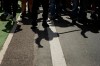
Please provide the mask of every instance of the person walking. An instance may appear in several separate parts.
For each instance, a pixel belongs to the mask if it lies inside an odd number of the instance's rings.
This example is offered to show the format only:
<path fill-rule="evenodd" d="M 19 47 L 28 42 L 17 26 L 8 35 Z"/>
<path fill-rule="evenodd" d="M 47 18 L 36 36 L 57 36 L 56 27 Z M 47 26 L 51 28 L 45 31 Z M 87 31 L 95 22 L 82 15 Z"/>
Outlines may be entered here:
<path fill-rule="evenodd" d="M 32 0 L 21 0 L 22 2 L 21 1 L 22 7 L 22 11 L 21 18 L 24 18 L 26 15 L 26 3 L 28 3 L 28 13 L 30 18 L 30 14 L 32 13 Z"/>
<path fill-rule="evenodd" d="M 53 20 L 59 17 L 60 16 L 61 6 L 61 0 L 50 0 L 50 19 Z"/>
<path fill-rule="evenodd" d="M 87 0 L 72 0 L 73 5 L 72 10 L 72 23 L 75 24 L 77 20 L 84 25 L 88 24 L 87 23 L 87 11 L 86 13 L 87 9 Z M 80 9 L 78 7 L 79 5 Z"/>
<path fill-rule="evenodd" d="M 36 28 L 37 24 L 37 21 L 38 11 L 40 4 L 42 5 L 43 9 L 43 16 L 42 14 L 43 18 L 43 21 L 42 26 L 45 28 L 49 27 L 48 23 L 47 25 L 48 14 L 49 4 L 49 0 L 33 0 L 32 15 L 32 29 Z"/>
<path fill-rule="evenodd" d="M 12 11 L 13 15 L 13 21 L 16 22 L 16 15 L 18 7 L 18 0 L 10 0 L 10 7 L 9 5 L 10 8 L 9 13 L 11 13 Z"/>
<path fill-rule="evenodd" d="M 3 7 L 4 13 L 1 15 L 3 19 L 8 20 L 12 18 L 15 23 L 16 21 L 16 14 L 18 7 L 18 0 L 3 0 Z"/>

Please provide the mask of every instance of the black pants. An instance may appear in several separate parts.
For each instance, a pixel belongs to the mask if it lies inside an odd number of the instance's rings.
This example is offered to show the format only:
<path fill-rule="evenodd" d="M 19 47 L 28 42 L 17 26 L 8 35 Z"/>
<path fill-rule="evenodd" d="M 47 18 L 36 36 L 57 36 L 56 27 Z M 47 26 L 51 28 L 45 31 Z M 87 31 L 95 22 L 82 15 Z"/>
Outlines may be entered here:
<path fill-rule="evenodd" d="M 2 8 L 2 0 L 0 0 L 0 8 Z"/>
<path fill-rule="evenodd" d="M 88 0 L 80 0 L 80 6 L 79 17 L 83 19 L 86 18 L 87 14 L 86 12 L 87 8 L 88 1 L 87 3 Z"/>
<path fill-rule="evenodd" d="M 3 8 L 6 13 L 12 14 L 13 11 L 13 17 L 17 16 L 16 15 L 17 10 L 18 6 L 18 0 L 3 0 Z"/>
<path fill-rule="evenodd" d="M 3 0 L 3 8 L 4 12 L 6 12 L 7 13 L 9 9 L 8 5 L 9 7 L 9 1 L 5 0 Z"/>
<path fill-rule="evenodd" d="M 87 0 L 80 0 L 80 3 L 79 0 L 72 0 L 73 5 L 72 12 L 72 17 L 73 19 L 78 17 L 81 18 L 85 18 L 86 16 L 87 4 Z M 78 6 L 80 6 L 80 9 L 78 9 Z"/>
<path fill-rule="evenodd" d="M 34 25 L 34 23 L 37 23 L 37 19 L 38 13 L 37 12 L 40 5 L 41 4 L 43 8 L 43 22 L 47 22 L 46 21 L 48 17 L 48 13 L 49 5 L 49 0 L 33 0 L 32 15 L 32 19 L 33 19 L 32 25 Z"/>
<path fill-rule="evenodd" d="M 100 21 L 100 0 L 97 0 L 98 12 L 98 18 Z"/>
<path fill-rule="evenodd" d="M 18 0 L 10 0 L 9 6 L 10 8 L 9 12 L 13 12 L 13 17 L 17 16 L 16 15 L 16 14 L 18 7 Z M 12 10 L 11 8 L 12 6 Z"/>

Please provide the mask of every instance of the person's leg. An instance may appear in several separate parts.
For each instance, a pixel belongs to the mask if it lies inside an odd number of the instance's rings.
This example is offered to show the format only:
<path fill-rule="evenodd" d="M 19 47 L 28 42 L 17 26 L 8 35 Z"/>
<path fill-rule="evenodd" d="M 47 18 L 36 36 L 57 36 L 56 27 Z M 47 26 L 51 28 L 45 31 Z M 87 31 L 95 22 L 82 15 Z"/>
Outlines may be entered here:
<path fill-rule="evenodd" d="M 31 17 L 32 11 L 32 6 L 33 0 L 27 0 L 28 2 L 28 17 L 31 18 L 32 16 Z"/>
<path fill-rule="evenodd" d="M 13 17 L 12 12 L 12 7 L 11 9 L 12 1 L 13 0 L 9 0 L 7 1 L 8 3 L 7 7 L 8 11 L 7 9 L 8 16 L 7 14 L 6 20 L 8 20 Z"/>
<path fill-rule="evenodd" d="M 78 11 L 79 0 L 72 0 L 73 5 L 72 6 L 72 14 L 71 12 L 72 23 L 75 24 L 77 20 L 78 16 L 78 13 L 79 9 Z"/>
<path fill-rule="evenodd" d="M 71 9 L 71 0 L 66 0 L 66 2 L 67 8 Z"/>
<path fill-rule="evenodd" d="M 49 0 L 45 0 L 41 1 L 43 9 L 43 21 L 42 26 L 45 28 L 50 26 L 47 24 L 48 14 L 49 4 Z"/>
<path fill-rule="evenodd" d="M 29 12 L 32 13 L 32 4 L 33 2 L 32 1 L 34 0 L 28 0 Z"/>
<path fill-rule="evenodd" d="M 11 13 L 12 15 L 11 8 L 11 0 L 2 0 L 3 2 L 3 8 L 4 12 L 1 16 L 2 21 L 3 20 L 7 20 L 11 18 L 12 17 Z"/>
<path fill-rule="evenodd" d="M 68 11 L 66 9 L 67 7 L 66 0 L 61 0 L 61 13 L 63 9 L 63 11 Z"/>
<path fill-rule="evenodd" d="M 88 5 L 87 0 L 80 0 L 80 5 L 79 18 L 79 23 L 80 21 L 83 25 L 87 25 L 87 3 Z"/>
<path fill-rule="evenodd" d="M 87 3 L 88 5 L 87 0 L 80 0 L 80 8 L 79 15 L 80 13 L 79 17 L 83 19 L 86 18 L 87 12 L 86 14 L 87 7 Z"/>
<path fill-rule="evenodd" d="M 13 11 L 13 17 L 16 17 L 16 13 L 18 8 L 18 0 L 13 0 L 13 5 L 12 3 Z"/>
<path fill-rule="evenodd" d="M 60 15 L 61 9 L 61 0 L 55 0 L 56 6 L 56 16 L 58 17 L 62 15 Z"/>
<path fill-rule="evenodd" d="M 52 19 L 55 15 L 55 13 L 56 7 L 55 0 L 50 0 L 50 15 Z"/>
<path fill-rule="evenodd" d="M 91 8 L 92 12 L 91 10 L 91 16 L 90 16 L 93 20 L 97 20 L 96 11 L 96 6 L 97 8 L 96 1 L 98 0 L 92 0 L 92 4 Z"/>
<path fill-rule="evenodd" d="M 0 0 L 0 12 L 2 9 L 2 0 Z"/>
<path fill-rule="evenodd" d="M 18 0 L 13 0 L 12 6 L 13 8 L 13 21 L 16 22 L 16 14 L 18 7 Z"/>
<path fill-rule="evenodd" d="M 3 8 L 4 12 L 6 12 L 7 13 L 9 8 L 7 7 L 8 5 L 8 1 L 7 0 L 3 0 Z"/>
<path fill-rule="evenodd" d="M 87 0 L 87 4 L 88 2 L 87 6 L 87 10 L 91 10 L 91 5 L 93 0 Z"/>
<path fill-rule="evenodd" d="M 26 4 L 27 0 L 21 0 L 22 11 L 21 18 L 23 18 L 26 14 Z"/>
<path fill-rule="evenodd" d="M 98 18 L 100 22 L 100 0 L 97 1 L 98 7 Z"/>
<path fill-rule="evenodd" d="M 33 0 L 33 4 L 32 7 L 33 5 L 32 10 L 32 29 L 37 26 L 37 19 L 38 15 L 37 11 L 39 6 L 39 0 Z"/>

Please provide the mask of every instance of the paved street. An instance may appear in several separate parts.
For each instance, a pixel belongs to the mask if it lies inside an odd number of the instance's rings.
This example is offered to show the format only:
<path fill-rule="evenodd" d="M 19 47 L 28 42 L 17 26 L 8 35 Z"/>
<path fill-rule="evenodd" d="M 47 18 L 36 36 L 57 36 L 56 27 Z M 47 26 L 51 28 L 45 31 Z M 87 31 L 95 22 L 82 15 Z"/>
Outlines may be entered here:
<path fill-rule="evenodd" d="M 51 22 L 48 18 L 48 25 L 49 23 L 50 27 L 46 29 L 45 30 L 42 26 L 41 14 L 40 13 L 38 20 L 39 20 L 38 24 L 38 28 L 34 30 L 31 29 L 31 20 L 23 20 L 21 23 L 20 21 L 14 33 L 11 41 L 4 55 L 3 54 L 3 58 L 4 59 L 0 60 L 1 63 L 0 66 L 100 66 L 100 46 L 100 33 L 94 33 L 94 32 L 90 30 L 84 31 L 81 27 L 85 28 L 84 27 L 84 26 L 78 24 L 73 26 L 71 23 L 71 20 L 66 17 L 68 16 L 61 16 L 63 17 L 58 20 L 52 21 Z"/>

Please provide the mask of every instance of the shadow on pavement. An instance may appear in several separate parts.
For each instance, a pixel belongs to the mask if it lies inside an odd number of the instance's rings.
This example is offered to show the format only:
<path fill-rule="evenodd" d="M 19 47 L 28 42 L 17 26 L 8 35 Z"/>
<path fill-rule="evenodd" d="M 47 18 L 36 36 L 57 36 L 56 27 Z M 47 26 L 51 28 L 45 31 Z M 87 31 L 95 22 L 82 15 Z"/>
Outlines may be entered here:
<path fill-rule="evenodd" d="M 1 30 L 8 33 L 10 33 L 15 23 L 10 20 L 9 20 L 5 26 L 5 27 L 6 28 Z M 14 33 L 21 31 L 22 31 L 21 27 L 20 29 L 21 25 L 17 25 L 17 26 Z"/>
<path fill-rule="evenodd" d="M 78 23 L 76 23 L 76 26 L 80 28 L 82 30 L 81 33 L 81 34 L 84 38 L 88 38 L 89 37 L 84 34 L 89 31 L 93 33 L 99 33 L 100 27 L 100 23 L 97 21 L 92 20 L 88 19 L 87 20 L 85 23 L 88 23 L 84 25 L 85 24 L 81 25 Z"/>
<path fill-rule="evenodd" d="M 68 21 L 63 19 L 62 17 L 58 17 L 58 19 L 53 20 L 55 26 L 64 27 L 68 27 L 73 26 L 72 23 L 68 22 Z"/>
<path fill-rule="evenodd" d="M 35 41 L 35 42 L 38 46 L 38 48 L 43 48 L 43 46 L 41 44 L 41 40 L 44 39 L 48 41 L 52 40 L 54 37 L 59 37 L 58 33 L 54 33 L 50 28 L 45 28 L 44 30 L 34 29 L 31 30 L 38 35 L 38 36 Z M 50 34 L 51 34 L 51 36 L 47 36 Z M 49 33 L 49 34 L 48 35 L 48 33 Z"/>
<path fill-rule="evenodd" d="M 12 21 L 8 21 L 6 25 L 5 24 L 5 29 L 1 30 L 8 33 L 10 33 L 11 30 L 13 26 L 12 23 Z"/>
<path fill-rule="evenodd" d="M 17 25 L 17 26 L 14 33 L 16 33 L 20 31 L 22 31 L 21 26 L 22 25 Z"/>

